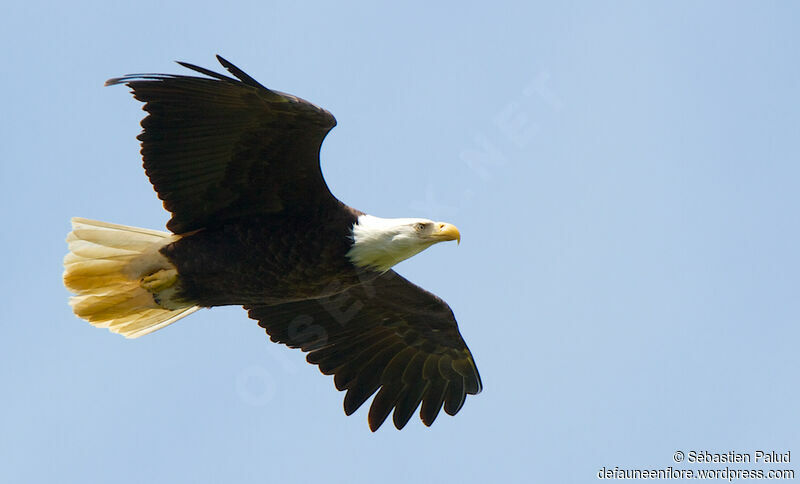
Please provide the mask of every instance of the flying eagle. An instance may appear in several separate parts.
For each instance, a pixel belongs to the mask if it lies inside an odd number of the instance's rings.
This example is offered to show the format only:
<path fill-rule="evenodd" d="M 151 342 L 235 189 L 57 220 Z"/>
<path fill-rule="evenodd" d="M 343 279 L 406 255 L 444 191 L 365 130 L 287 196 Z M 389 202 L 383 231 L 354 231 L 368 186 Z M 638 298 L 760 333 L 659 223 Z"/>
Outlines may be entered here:
<path fill-rule="evenodd" d="M 236 79 L 181 61 L 180 65 L 207 77 L 143 73 L 108 80 L 105 85 L 126 84 L 148 114 L 142 121 L 141 150 L 145 172 L 171 218 L 164 232 L 75 218 L 67 240 L 70 252 L 65 258 L 64 284 L 74 295 L 69 302 L 78 317 L 132 339 L 158 330 L 202 308 L 241 304 L 273 340 L 308 353 L 306 360 L 333 377 L 337 390 L 345 391 L 344 412 L 350 416 L 376 391 L 367 416 L 370 429 L 375 432 L 393 410 L 393 424 L 401 430 L 419 406 L 422 423 L 430 427 L 442 407 L 452 416 L 460 410 L 467 394 L 478 394 L 483 386 L 472 356 L 460 334 L 452 310 L 443 300 L 406 280 L 390 268 L 438 242 L 460 240 L 459 230 L 451 224 L 416 218 L 378 218 L 345 205 L 331 194 L 322 176 L 319 158 L 321 142 L 337 122 L 329 112 L 298 97 L 266 88 L 221 56 L 216 58 Z"/>

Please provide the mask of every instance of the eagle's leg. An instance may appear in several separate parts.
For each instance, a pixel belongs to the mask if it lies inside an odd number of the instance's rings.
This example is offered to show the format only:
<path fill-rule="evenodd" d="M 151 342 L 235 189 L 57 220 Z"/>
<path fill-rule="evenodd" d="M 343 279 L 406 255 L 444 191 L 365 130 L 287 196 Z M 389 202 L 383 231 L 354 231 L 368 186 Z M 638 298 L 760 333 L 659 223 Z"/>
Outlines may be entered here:
<path fill-rule="evenodd" d="M 178 278 L 178 272 L 173 268 L 168 269 L 162 269 L 145 276 L 140 279 L 140 286 L 149 292 L 156 293 L 172 287 L 176 282 Z"/>

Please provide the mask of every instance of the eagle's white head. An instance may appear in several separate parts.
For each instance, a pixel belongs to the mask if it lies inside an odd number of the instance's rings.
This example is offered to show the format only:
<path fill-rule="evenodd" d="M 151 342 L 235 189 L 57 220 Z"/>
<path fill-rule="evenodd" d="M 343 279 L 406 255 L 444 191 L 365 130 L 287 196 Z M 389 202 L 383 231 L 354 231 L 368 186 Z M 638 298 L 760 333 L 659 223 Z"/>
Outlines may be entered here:
<path fill-rule="evenodd" d="M 352 232 L 353 244 L 347 254 L 352 263 L 358 267 L 368 268 L 382 272 L 388 271 L 394 265 L 420 252 L 436 243 L 445 241 L 456 240 L 460 243 L 460 233 L 455 226 L 447 223 L 415 218 L 396 218 L 388 219 L 367 215 L 361 215 L 353 226 Z"/>

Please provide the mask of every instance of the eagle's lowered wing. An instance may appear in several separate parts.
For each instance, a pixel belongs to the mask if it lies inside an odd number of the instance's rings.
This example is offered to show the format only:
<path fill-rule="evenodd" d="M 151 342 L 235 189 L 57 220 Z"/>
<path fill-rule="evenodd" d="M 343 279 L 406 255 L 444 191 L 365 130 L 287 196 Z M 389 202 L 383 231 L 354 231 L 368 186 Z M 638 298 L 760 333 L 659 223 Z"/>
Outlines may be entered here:
<path fill-rule="evenodd" d="M 302 301 L 273 306 L 247 306 L 250 317 L 257 320 L 274 341 L 308 352 L 307 360 L 326 374 L 333 374 L 337 390 L 348 390 L 344 400 L 345 414 L 351 415 L 376 391 L 368 416 L 370 428 L 376 430 L 394 408 L 393 421 L 398 429 L 402 429 L 421 403 L 420 417 L 426 425 L 431 425 L 443 406 L 447 414 L 454 415 L 460 410 L 467 394 L 478 394 L 482 388 L 481 380 L 471 354 L 460 334 L 452 311 L 443 300 L 411 283 L 392 270 L 376 279 L 327 299 Z"/>

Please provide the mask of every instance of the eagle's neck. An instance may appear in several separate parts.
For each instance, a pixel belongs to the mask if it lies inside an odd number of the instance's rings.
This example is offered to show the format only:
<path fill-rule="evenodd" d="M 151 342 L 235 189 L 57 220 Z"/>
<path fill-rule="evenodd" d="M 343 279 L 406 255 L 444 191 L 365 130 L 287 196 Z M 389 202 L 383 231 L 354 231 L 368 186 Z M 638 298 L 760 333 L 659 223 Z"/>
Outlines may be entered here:
<path fill-rule="evenodd" d="M 353 244 L 346 255 L 356 267 L 385 272 L 398 263 L 422 251 L 434 243 L 433 241 L 421 241 L 410 228 L 417 219 L 398 218 L 388 219 L 362 214 L 352 228 L 352 236 Z"/>

